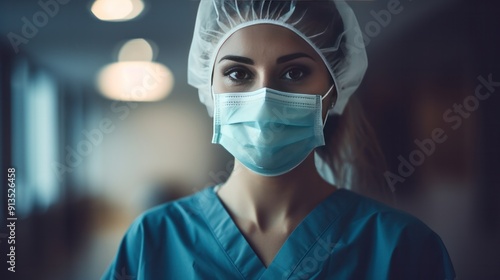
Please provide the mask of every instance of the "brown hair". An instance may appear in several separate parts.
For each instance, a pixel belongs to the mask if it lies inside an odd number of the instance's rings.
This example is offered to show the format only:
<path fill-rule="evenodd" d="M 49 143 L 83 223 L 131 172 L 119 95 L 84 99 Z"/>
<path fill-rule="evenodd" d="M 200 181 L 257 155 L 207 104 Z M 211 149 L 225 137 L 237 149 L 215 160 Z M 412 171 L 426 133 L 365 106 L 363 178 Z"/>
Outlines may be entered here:
<path fill-rule="evenodd" d="M 365 115 L 361 104 L 356 95 L 352 95 L 342 115 L 338 115 L 330 116 L 324 128 L 325 140 L 326 145 L 318 150 L 319 154 L 329 165 L 332 169 L 336 182 L 339 187 L 344 187 L 378 200 L 390 204 L 394 204 L 393 195 L 386 183 L 383 173 L 387 170 L 384 157 L 377 140 L 376 134 Z"/>

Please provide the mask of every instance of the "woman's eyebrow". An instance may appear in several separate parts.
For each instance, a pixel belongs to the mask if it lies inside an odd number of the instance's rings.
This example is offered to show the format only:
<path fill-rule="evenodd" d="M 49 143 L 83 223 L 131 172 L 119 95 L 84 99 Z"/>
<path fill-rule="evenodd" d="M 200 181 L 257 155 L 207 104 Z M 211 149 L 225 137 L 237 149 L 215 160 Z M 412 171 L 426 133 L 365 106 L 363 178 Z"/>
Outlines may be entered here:
<path fill-rule="evenodd" d="M 285 63 L 285 62 L 299 58 L 306 57 L 311 59 L 314 60 L 312 57 L 304 53 L 294 53 L 292 54 L 286 55 L 278 58 L 277 60 L 277 64 Z"/>
<path fill-rule="evenodd" d="M 245 64 L 254 65 L 254 61 L 251 59 L 246 57 L 231 55 L 227 55 L 223 57 L 219 60 L 219 63 L 224 60 L 230 60 L 241 63 Z"/>

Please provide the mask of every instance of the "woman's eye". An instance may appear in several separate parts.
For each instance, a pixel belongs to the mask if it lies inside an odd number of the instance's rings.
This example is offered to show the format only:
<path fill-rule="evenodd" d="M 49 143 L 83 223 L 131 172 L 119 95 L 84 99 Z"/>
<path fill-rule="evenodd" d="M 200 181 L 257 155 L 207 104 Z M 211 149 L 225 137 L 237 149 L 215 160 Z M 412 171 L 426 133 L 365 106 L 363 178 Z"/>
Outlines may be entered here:
<path fill-rule="evenodd" d="M 295 81 L 302 79 L 307 74 L 305 70 L 297 68 L 294 68 L 289 70 L 283 75 L 283 79 Z"/>
<path fill-rule="evenodd" d="M 240 81 L 247 80 L 251 78 L 251 75 L 246 71 L 242 69 L 232 69 L 225 72 L 224 75 L 235 81 Z"/>

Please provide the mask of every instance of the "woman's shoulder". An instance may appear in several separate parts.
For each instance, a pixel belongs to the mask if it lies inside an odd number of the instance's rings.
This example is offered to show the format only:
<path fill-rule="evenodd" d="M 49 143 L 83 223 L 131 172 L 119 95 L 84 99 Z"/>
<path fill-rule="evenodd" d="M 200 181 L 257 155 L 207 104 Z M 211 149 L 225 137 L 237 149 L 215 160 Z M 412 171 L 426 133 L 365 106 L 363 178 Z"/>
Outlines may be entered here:
<path fill-rule="evenodd" d="M 427 235 L 434 234 L 433 230 L 428 227 L 425 223 L 415 216 L 403 210 L 396 208 L 375 200 L 348 190 L 343 190 L 350 204 L 350 210 L 345 213 L 344 217 L 348 219 L 350 223 L 361 224 L 382 229 L 386 232 L 391 231 L 395 231 L 403 233 L 409 231 L 423 235 Z"/>
<path fill-rule="evenodd" d="M 206 195 L 207 190 L 202 190 L 195 193 L 158 205 L 144 211 L 134 220 L 133 224 L 140 224 L 147 227 L 152 226 L 156 227 L 160 224 L 166 225 L 174 223 L 177 225 L 180 223 L 190 223 L 200 215 L 199 204 L 199 200 Z"/>
<path fill-rule="evenodd" d="M 410 213 L 392 207 L 350 191 L 346 191 L 346 196 L 353 207 L 342 216 L 342 233 L 341 242 L 352 246 L 362 244 L 365 249 L 362 254 L 370 252 L 368 248 L 372 248 L 373 252 L 387 252 L 388 261 L 391 265 L 391 272 L 395 279 L 409 279 L 407 271 L 415 271 L 416 278 L 410 279 L 454 279 L 455 275 L 452 263 L 441 237 L 422 221 Z M 381 253 L 377 257 L 383 257 Z"/>

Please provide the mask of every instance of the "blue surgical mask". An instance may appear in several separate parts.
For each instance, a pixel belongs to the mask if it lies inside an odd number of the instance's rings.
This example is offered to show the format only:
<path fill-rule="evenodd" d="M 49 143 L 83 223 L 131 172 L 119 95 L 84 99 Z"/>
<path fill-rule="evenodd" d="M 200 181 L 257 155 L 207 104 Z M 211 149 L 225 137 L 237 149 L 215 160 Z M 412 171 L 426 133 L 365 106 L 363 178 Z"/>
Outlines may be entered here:
<path fill-rule="evenodd" d="M 247 168 L 258 174 L 266 176 L 276 176 L 287 173 L 299 165 L 311 152 L 314 148 L 324 145 L 322 113 L 322 100 L 332 91 L 333 85 L 325 96 L 308 94 L 282 92 L 268 88 L 264 88 L 251 92 L 213 94 L 214 100 L 214 131 L 212 143 L 220 144 Z"/>

